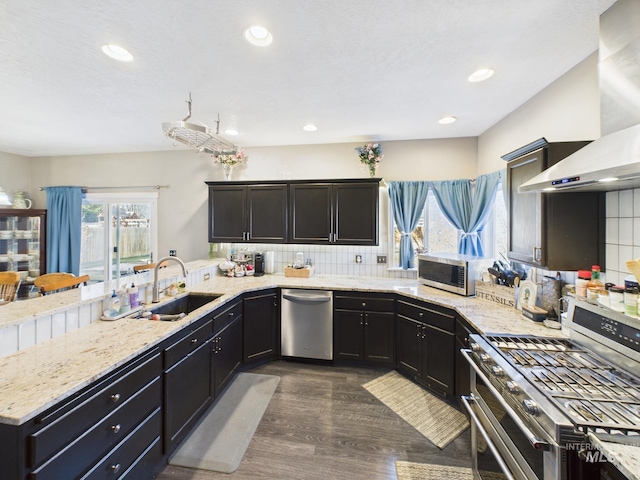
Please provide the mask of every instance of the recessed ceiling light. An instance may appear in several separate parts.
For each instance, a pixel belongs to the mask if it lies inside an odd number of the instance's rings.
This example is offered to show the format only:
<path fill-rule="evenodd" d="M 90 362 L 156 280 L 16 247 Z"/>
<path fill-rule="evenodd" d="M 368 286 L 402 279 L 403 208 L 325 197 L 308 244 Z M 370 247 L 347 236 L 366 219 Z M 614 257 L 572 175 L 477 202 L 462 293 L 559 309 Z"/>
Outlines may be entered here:
<path fill-rule="evenodd" d="M 439 122 L 437 123 L 444 124 L 449 124 L 454 123 L 457 119 L 456 117 L 450 116 L 446 116 L 437 121 Z"/>
<path fill-rule="evenodd" d="M 302 127 L 304 131 L 313 132 L 318 130 L 318 128 L 316 125 L 312 124 L 307 124 Z"/>
<path fill-rule="evenodd" d="M 102 51 L 108 56 L 116 60 L 124 62 L 129 62 L 133 60 L 133 55 L 125 49 L 121 47 L 114 45 L 109 44 L 102 47 Z"/>
<path fill-rule="evenodd" d="M 232 129 L 226 129 L 225 132 L 225 134 L 232 136 L 235 136 L 239 134 L 240 133 L 236 130 Z"/>
<path fill-rule="evenodd" d="M 254 25 L 249 27 L 245 28 L 244 32 L 244 36 L 247 41 L 254 45 L 259 46 L 267 46 L 271 44 L 273 40 L 271 33 L 265 28 L 261 26 Z"/>
<path fill-rule="evenodd" d="M 491 69 L 485 68 L 478 70 L 470 75 L 467 79 L 471 82 L 478 82 L 483 81 L 491 77 L 494 73 L 495 72 Z"/>

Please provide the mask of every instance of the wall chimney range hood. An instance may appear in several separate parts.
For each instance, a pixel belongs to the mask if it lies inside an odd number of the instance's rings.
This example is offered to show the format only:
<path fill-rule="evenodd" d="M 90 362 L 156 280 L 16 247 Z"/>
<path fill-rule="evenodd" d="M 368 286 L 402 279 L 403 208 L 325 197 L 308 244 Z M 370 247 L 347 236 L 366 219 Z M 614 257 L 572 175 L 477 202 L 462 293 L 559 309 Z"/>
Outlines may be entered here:
<path fill-rule="evenodd" d="M 636 0 L 619 0 L 600 16 L 600 37 L 598 70 L 599 74 L 602 136 L 521 185 L 518 190 L 522 193 L 540 191 L 544 192 L 604 191 L 640 188 L 640 62 L 640 2 Z"/>

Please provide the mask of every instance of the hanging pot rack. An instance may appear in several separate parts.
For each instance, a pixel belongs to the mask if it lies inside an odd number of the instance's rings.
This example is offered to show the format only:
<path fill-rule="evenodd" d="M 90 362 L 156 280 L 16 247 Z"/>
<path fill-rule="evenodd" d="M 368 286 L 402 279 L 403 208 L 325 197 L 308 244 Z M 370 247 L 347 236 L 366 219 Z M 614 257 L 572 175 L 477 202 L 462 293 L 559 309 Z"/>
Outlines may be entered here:
<path fill-rule="evenodd" d="M 220 155 L 234 155 L 239 148 L 219 135 L 219 131 L 220 117 L 216 122 L 216 130 L 214 133 L 208 126 L 186 122 L 191 118 L 192 108 L 192 101 L 190 92 L 188 102 L 188 114 L 182 121 L 162 123 L 163 131 L 166 136 L 193 149 L 198 153 L 203 152 L 216 157 Z"/>

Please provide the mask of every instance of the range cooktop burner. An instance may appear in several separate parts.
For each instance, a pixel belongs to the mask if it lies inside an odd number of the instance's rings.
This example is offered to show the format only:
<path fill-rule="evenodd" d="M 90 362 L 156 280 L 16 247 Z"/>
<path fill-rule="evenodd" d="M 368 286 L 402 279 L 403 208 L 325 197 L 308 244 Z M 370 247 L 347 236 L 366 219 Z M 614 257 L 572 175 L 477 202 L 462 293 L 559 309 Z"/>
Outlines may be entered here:
<path fill-rule="evenodd" d="M 640 380 L 606 362 L 567 339 L 543 338 L 522 336 L 488 336 L 488 340 L 512 366 L 522 373 L 536 388 L 555 403 L 569 417 L 576 427 L 586 432 L 589 429 L 609 432 L 614 431 L 623 433 L 640 432 Z"/>

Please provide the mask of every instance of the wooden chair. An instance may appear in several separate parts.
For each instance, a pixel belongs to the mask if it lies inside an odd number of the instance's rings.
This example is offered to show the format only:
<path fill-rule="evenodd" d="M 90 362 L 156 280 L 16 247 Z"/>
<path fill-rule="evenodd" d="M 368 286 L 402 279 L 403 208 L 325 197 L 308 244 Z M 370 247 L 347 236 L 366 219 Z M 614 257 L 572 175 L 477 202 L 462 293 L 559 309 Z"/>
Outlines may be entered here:
<path fill-rule="evenodd" d="M 75 288 L 78 288 L 81 284 L 86 285 L 90 278 L 89 275 L 84 275 L 76 278 L 73 274 L 61 274 L 58 280 L 49 282 L 47 281 L 42 285 L 38 287 L 41 295 L 45 295 Z M 33 281 L 35 285 L 37 281 L 42 276 Z M 46 274 L 49 275 L 56 275 L 54 274 Z"/>
<path fill-rule="evenodd" d="M 149 263 L 151 264 L 147 264 L 137 265 L 133 267 L 134 274 L 154 269 L 156 265 L 156 263 Z M 166 260 L 161 263 L 161 264 L 159 268 L 165 268 L 168 266 L 168 262 Z"/>
<path fill-rule="evenodd" d="M 21 280 L 20 276 L 18 272 L 0 272 L 0 305 L 15 301 L 17 292 L 19 288 Z"/>
<path fill-rule="evenodd" d="M 47 285 L 51 284 L 55 284 L 63 280 L 71 278 L 76 278 L 74 274 L 68 273 L 56 272 L 58 273 L 50 273 L 44 274 L 36 278 L 33 283 L 38 289 L 40 295 L 44 294 L 42 288 Z"/>

